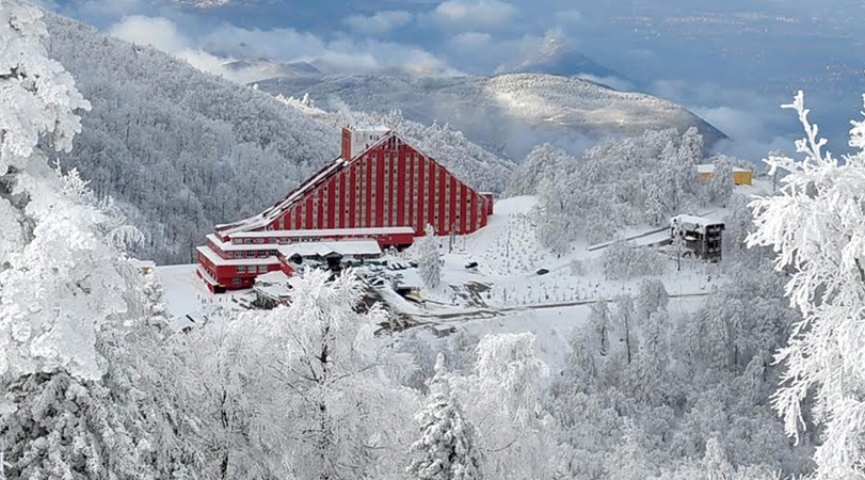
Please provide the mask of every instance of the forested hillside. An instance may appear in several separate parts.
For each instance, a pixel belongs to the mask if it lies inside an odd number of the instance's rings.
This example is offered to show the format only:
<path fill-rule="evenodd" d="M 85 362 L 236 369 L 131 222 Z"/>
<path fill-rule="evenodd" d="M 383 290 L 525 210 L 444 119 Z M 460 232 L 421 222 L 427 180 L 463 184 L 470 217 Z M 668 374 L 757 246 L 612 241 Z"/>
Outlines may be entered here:
<path fill-rule="evenodd" d="M 481 191 L 504 192 L 516 166 L 513 162 L 501 158 L 472 142 L 460 131 L 447 124 L 439 124 L 425 125 L 406 119 L 401 110 L 395 110 L 384 113 L 344 111 L 328 112 L 317 108 L 307 95 L 300 99 L 279 95 L 278 99 L 287 105 L 301 110 L 312 117 L 331 125 L 336 129 L 348 124 L 369 125 L 383 125 L 395 130 L 404 138 L 425 153 L 435 158 L 461 179 Z"/>
<path fill-rule="evenodd" d="M 147 252 L 165 261 L 189 261 L 190 249 L 216 223 L 252 213 L 268 204 L 338 152 L 337 132 L 275 101 L 266 94 L 238 86 L 202 72 L 161 52 L 136 46 L 101 35 L 91 27 L 51 14 L 45 16 L 50 32 L 48 43 L 49 54 L 66 66 L 73 75 L 81 92 L 93 105 L 92 111 L 82 115 L 83 131 L 76 139 L 73 153 L 60 156 L 63 167 L 77 167 L 99 195 L 112 195 L 140 210 L 132 219 L 148 232 Z"/>
<path fill-rule="evenodd" d="M 82 115 L 83 131 L 75 140 L 73 152 L 59 157 L 63 168 L 77 167 L 99 196 L 113 195 L 126 208 L 131 220 L 147 232 L 147 241 L 140 254 L 164 262 L 190 262 L 192 247 L 200 243 L 213 225 L 255 214 L 339 154 L 339 124 L 351 121 L 386 121 L 382 116 L 349 115 L 318 118 L 301 104 L 281 102 L 268 94 L 203 73 L 166 54 L 104 36 L 91 27 L 57 15 L 47 14 L 49 54 L 68 68 L 93 108 Z M 429 128 L 390 116 L 392 126 L 407 130 L 407 139 L 423 137 L 425 147 L 434 146 L 429 153 L 461 174 L 471 173 L 469 181 L 480 181 L 479 188 L 501 190 L 508 175 L 508 164 L 477 147 L 453 130 L 439 127 Z"/>

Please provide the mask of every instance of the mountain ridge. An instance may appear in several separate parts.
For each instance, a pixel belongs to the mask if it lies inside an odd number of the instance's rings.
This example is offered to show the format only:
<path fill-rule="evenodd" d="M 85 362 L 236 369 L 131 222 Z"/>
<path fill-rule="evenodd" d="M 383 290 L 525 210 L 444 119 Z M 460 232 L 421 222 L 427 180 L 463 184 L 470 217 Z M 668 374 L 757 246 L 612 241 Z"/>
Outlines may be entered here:
<path fill-rule="evenodd" d="M 319 107 L 328 110 L 350 109 L 363 111 L 382 112 L 398 109 L 409 119 L 420 123 L 446 122 L 465 133 L 471 140 L 507 157 L 520 159 L 539 143 L 551 143 L 576 155 L 602 138 L 639 135 L 646 130 L 657 130 L 674 127 L 682 131 L 694 125 L 704 136 L 707 148 L 726 136 L 721 131 L 688 110 L 671 102 L 643 93 L 618 91 L 589 80 L 542 74 L 521 73 L 492 76 L 428 77 L 414 77 L 407 75 L 341 75 L 280 78 L 257 82 L 257 88 L 271 93 L 299 97 L 307 94 L 314 99 Z"/>

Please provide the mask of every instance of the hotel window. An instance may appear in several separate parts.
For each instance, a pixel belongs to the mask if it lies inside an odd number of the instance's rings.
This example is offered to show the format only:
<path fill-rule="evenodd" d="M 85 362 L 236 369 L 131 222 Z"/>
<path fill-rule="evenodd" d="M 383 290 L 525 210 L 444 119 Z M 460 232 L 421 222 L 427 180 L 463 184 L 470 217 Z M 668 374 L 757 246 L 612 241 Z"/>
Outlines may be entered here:
<path fill-rule="evenodd" d="M 265 265 L 260 265 L 258 268 L 258 272 L 261 273 L 267 273 L 268 269 L 269 268 Z"/>
<path fill-rule="evenodd" d="M 232 280 L 232 284 L 235 285 L 239 285 L 242 283 L 242 279 L 238 278 L 233 278 Z"/>
<path fill-rule="evenodd" d="M 246 267 L 244 266 L 237 266 L 236 268 L 236 272 L 239 274 L 243 274 L 246 273 Z"/>

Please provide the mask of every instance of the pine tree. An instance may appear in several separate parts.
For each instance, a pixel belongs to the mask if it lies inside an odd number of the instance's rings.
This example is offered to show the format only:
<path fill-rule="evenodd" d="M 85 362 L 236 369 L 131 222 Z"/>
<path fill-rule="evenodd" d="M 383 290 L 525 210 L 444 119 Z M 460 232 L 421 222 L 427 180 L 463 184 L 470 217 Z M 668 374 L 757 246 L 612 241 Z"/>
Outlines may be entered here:
<path fill-rule="evenodd" d="M 434 236 L 435 234 L 433 226 L 428 224 L 425 228 L 426 235 L 418 241 L 418 271 L 425 285 L 431 289 L 435 289 L 441 284 L 441 265 L 439 257 L 439 250 L 437 241 Z"/>
<path fill-rule="evenodd" d="M 473 426 L 466 420 L 459 403 L 452 392 L 449 383 L 449 375 L 444 366 L 444 355 L 439 353 L 436 360 L 435 375 L 430 384 L 430 394 L 425 408 L 415 417 L 420 426 L 421 436 L 410 448 L 417 456 L 408 469 L 413 478 L 420 480 L 472 480 L 481 479 L 480 455 L 476 448 Z"/>

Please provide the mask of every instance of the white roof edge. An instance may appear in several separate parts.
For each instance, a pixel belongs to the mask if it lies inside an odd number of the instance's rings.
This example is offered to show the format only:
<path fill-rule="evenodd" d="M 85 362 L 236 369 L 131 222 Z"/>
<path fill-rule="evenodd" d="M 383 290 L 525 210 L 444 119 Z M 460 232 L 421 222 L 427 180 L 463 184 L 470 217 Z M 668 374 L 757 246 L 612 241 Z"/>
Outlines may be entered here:
<path fill-rule="evenodd" d="M 268 243 L 244 244 L 235 244 L 223 242 L 219 237 L 212 233 L 206 236 L 206 239 L 216 245 L 221 251 L 258 251 L 275 250 L 277 245 Z"/>
<path fill-rule="evenodd" d="M 371 235 L 402 234 L 415 233 L 414 228 L 409 226 L 403 226 L 401 227 L 377 227 L 346 229 L 327 229 L 281 230 L 239 232 L 228 236 L 232 238 L 261 238 L 272 237 L 276 238 L 291 237 L 295 237 L 299 238 L 329 236 L 346 235 Z"/>
<path fill-rule="evenodd" d="M 670 223 L 672 224 L 677 221 L 684 223 L 689 223 L 702 226 L 711 225 L 723 224 L 723 222 L 709 218 L 692 215 L 683 214 L 675 216 L 670 219 Z"/>
<path fill-rule="evenodd" d="M 696 164 L 695 166 L 699 173 L 710 173 L 714 172 L 715 168 L 714 164 L 709 163 L 707 164 Z M 741 173 L 748 172 L 752 172 L 752 170 L 740 167 L 732 167 L 732 171 Z"/>
<path fill-rule="evenodd" d="M 195 249 L 206 257 L 212 263 L 217 266 L 247 266 L 278 265 L 279 263 L 278 259 L 274 256 L 270 256 L 262 258 L 228 259 L 223 258 L 207 246 L 199 246 Z"/>

